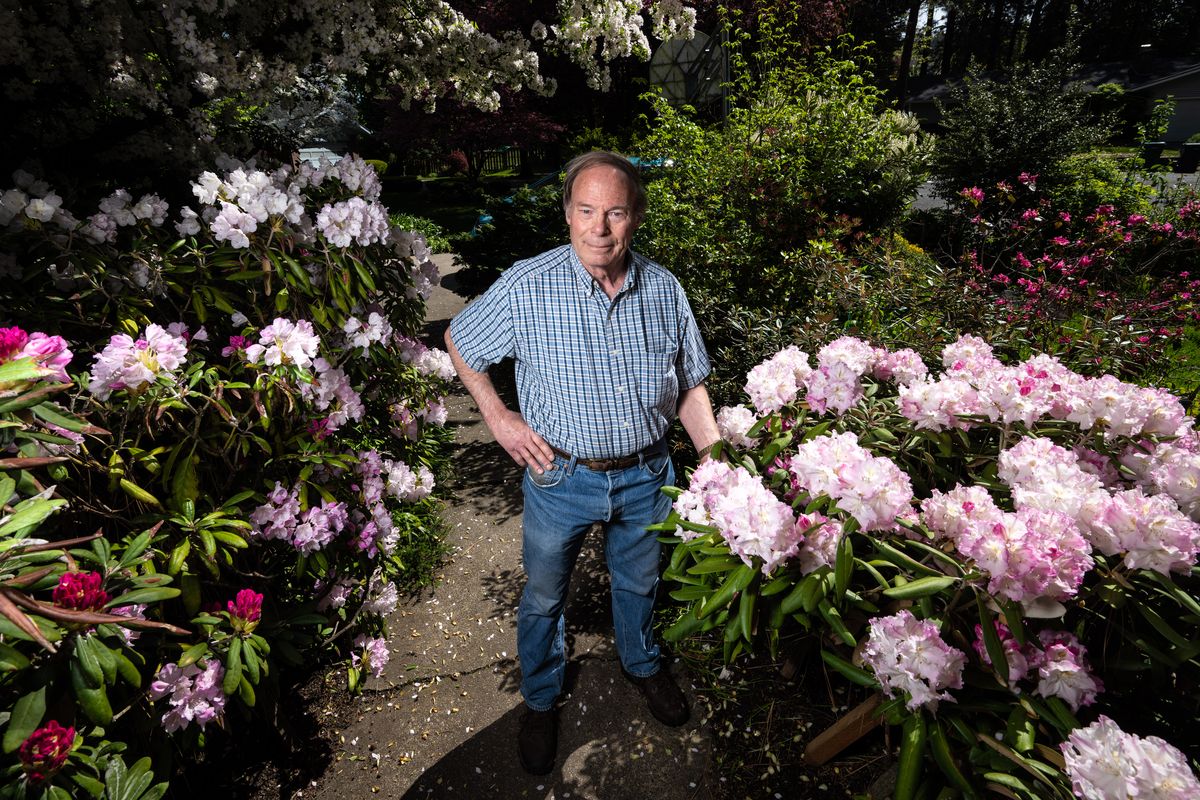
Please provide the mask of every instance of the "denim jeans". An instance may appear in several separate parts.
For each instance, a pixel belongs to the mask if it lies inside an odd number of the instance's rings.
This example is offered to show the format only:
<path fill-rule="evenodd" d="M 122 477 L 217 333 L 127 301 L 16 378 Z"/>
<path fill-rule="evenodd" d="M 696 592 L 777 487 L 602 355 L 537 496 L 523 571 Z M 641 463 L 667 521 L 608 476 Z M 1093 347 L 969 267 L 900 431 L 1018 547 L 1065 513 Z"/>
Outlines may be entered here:
<path fill-rule="evenodd" d="M 605 553 L 610 577 L 616 646 L 624 668 L 634 676 L 647 677 L 659 670 L 659 649 L 652 632 L 652 612 L 659 575 L 660 546 L 656 534 L 645 528 L 666 518 L 672 503 L 659 489 L 674 482 L 673 466 L 666 451 L 641 456 L 639 464 L 623 470 L 593 471 L 577 464 L 575 460 L 556 456 L 553 467 L 540 475 L 527 468 L 524 476 L 523 559 L 526 581 L 518 611 L 518 650 L 522 671 L 521 691 L 529 708 L 540 711 L 551 708 L 562 689 L 565 668 L 564 613 L 570 577 L 588 529 L 597 521 L 606 528 Z"/>

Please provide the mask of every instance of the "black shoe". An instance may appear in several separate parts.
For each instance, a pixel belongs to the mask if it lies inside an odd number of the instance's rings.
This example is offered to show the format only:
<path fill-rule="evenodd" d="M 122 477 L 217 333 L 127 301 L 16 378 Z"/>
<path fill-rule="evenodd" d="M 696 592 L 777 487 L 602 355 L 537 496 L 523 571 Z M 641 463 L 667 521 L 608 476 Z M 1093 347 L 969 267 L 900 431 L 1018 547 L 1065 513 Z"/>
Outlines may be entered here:
<path fill-rule="evenodd" d="M 648 677 L 640 678 L 622 670 L 626 678 L 636 685 L 646 699 L 648 709 L 655 718 L 664 724 L 673 727 L 681 726 L 689 720 L 690 713 L 685 696 L 675 683 L 667 670 L 664 666 L 656 673 Z"/>
<path fill-rule="evenodd" d="M 518 741 L 518 751 L 520 762 L 525 771 L 534 775 L 545 775 L 553 769 L 557 746 L 557 710 L 537 711 L 527 708 L 521 720 Z"/>

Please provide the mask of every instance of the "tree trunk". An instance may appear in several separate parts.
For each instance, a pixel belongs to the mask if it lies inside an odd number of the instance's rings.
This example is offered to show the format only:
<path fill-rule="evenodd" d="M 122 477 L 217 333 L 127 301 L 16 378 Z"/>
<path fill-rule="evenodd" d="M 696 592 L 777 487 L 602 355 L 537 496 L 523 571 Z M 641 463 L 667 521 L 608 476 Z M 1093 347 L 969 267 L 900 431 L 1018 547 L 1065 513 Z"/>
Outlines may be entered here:
<path fill-rule="evenodd" d="M 946 29 L 943 39 L 942 66 L 941 71 L 943 79 L 949 79 L 952 73 L 953 63 L 953 50 L 956 43 L 956 27 L 958 10 L 954 4 L 950 4 L 947 13 Z"/>
<path fill-rule="evenodd" d="M 913 0 L 909 13 L 896 84 L 896 95 L 899 102 L 902 106 L 907 97 L 908 81 L 921 4 L 921 0 Z"/>

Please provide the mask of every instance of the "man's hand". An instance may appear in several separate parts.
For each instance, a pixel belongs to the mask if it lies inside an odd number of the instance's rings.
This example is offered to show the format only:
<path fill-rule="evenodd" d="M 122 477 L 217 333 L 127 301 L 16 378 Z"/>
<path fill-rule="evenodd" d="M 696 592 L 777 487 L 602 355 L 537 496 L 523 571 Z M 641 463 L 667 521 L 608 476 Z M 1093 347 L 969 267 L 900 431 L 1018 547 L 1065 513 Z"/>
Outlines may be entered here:
<path fill-rule="evenodd" d="M 551 466 L 554 454 L 549 445 L 534 431 L 528 425 L 519 413 L 505 408 L 491 419 L 484 419 L 499 443 L 519 465 L 530 467 L 540 474 Z"/>

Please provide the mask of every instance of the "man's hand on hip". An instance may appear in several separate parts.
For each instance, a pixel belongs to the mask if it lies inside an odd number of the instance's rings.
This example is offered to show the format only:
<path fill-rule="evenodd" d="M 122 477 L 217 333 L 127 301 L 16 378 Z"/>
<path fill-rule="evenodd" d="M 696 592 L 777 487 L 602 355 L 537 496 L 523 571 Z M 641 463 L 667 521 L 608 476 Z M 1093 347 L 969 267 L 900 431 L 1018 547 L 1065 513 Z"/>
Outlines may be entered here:
<path fill-rule="evenodd" d="M 505 409 L 495 419 L 488 422 L 493 434 L 501 445 L 520 466 L 529 466 L 539 473 L 549 468 L 555 455 L 549 445 L 534 431 L 527 425 L 520 413 Z"/>

